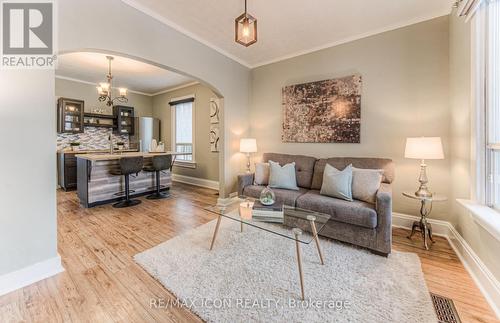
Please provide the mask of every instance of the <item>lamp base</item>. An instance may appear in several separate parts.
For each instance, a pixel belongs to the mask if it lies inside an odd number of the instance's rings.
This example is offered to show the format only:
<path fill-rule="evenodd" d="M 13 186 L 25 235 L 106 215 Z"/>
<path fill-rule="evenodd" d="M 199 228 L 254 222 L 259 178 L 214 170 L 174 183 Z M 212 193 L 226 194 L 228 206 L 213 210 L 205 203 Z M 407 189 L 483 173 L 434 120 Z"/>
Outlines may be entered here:
<path fill-rule="evenodd" d="M 433 196 L 432 191 L 431 193 L 425 185 L 424 186 L 420 186 L 418 190 L 415 192 L 415 196 L 422 197 L 431 198 Z"/>
<path fill-rule="evenodd" d="M 424 160 L 422 160 L 421 165 L 421 170 L 419 178 L 420 186 L 416 192 L 415 193 L 416 196 L 424 198 L 431 198 L 433 194 L 429 190 L 427 186 L 428 181 L 426 173 L 426 165 Z"/>

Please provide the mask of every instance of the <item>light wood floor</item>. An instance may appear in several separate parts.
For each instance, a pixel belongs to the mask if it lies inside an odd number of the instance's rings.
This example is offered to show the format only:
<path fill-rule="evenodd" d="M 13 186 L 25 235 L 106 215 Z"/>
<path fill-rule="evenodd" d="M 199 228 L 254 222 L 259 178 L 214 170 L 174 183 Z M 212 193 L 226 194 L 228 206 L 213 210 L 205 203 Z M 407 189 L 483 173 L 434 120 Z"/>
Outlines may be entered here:
<path fill-rule="evenodd" d="M 138 266 L 132 259 L 134 255 L 215 218 L 215 216 L 203 210 L 204 206 L 215 203 L 217 197 L 212 190 L 175 183 L 172 192 L 173 198 L 159 201 L 144 200 L 140 206 L 126 209 L 113 209 L 110 205 L 89 209 L 80 208 L 75 192 L 58 192 L 58 247 L 66 272 L 0 297 L 0 322 L 187 322 L 200 321 L 198 317 L 183 308 L 155 309 L 150 308 L 150 299 L 167 298 L 173 297 L 161 285 Z M 412 241 L 406 239 L 407 231 L 400 229 L 394 229 L 394 250 L 414 252 L 420 256 L 423 271 L 430 291 L 453 299 L 463 322 L 495 322 L 494 314 L 445 239 L 437 237 L 437 241 L 431 251 L 422 250 L 419 237 Z"/>

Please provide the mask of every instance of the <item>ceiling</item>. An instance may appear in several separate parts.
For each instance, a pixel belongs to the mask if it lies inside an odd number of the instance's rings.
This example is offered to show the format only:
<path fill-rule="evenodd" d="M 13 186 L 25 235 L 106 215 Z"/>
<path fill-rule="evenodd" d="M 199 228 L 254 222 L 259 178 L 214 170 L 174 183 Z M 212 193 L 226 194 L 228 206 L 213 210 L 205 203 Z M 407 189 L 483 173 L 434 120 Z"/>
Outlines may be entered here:
<path fill-rule="evenodd" d="M 394 29 L 448 14 L 451 12 L 453 0 L 248 0 L 248 12 L 258 19 L 258 43 L 246 48 L 234 42 L 234 19 L 244 11 L 244 0 L 121 0 L 138 9 L 249 67 L 254 67 L 313 51 L 385 31 Z"/>
<path fill-rule="evenodd" d="M 124 87 L 130 90 L 151 95 L 159 92 L 177 87 L 184 84 L 193 83 L 194 80 L 185 76 L 155 66 L 131 59 L 114 55 L 114 59 L 112 63 L 113 87 Z M 106 54 L 86 52 L 80 52 L 76 53 L 71 53 L 58 56 L 58 67 L 56 71 L 56 76 L 97 84 L 106 81 L 106 76 L 108 72 L 108 62 L 106 58 Z"/>

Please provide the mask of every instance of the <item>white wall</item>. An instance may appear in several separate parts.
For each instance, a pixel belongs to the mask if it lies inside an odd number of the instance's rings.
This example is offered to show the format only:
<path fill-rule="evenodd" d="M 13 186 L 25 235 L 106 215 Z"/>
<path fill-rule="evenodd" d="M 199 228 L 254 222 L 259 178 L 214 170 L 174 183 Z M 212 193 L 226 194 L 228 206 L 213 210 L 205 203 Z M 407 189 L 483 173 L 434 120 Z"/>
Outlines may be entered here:
<path fill-rule="evenodd" d="M 5 274 L 57 256 L 56 205 L 56 144 L 54 90 L 54 71 L 35 71 L 1 70 L 0 75 L 0 118 L 1 122 L 0 131 L 0 165 L 1 173 L 0 198 L 0 277 Z"/>
<path fill-rule="evenodd" d="M 417 215 L 419 208 L 418 202 L 402 197 L 402 191 L 416 191 L 420 160 L 404 159 L 405 138 L 415 136 L 442 136 L 447 159 L 438 161 L 428 161 L 428 173 L 431 190 L 450 197 L 449 121 L 450 117 L 449 101 L 448 48 L 448 17 L 442 17 L 421 23 L 275 63 L 252 70 L 251 135 L 257 139 L 259 152 L 277 152 L 308 155 L 318 157 L 350 156 L 392 158 L 396 163 L 396 180 L 394 184 L 394 211 Z M 356 74 L 361 74 L 363 79 L 361 105 L 361 144 L 326 144 L 282 143 L 281 138 L 282 116 L 281 91 L 283 86 Z M 453 215 L 449 213 L 449 202 L 435 205 L 432 217 L 454 222 Z"/>

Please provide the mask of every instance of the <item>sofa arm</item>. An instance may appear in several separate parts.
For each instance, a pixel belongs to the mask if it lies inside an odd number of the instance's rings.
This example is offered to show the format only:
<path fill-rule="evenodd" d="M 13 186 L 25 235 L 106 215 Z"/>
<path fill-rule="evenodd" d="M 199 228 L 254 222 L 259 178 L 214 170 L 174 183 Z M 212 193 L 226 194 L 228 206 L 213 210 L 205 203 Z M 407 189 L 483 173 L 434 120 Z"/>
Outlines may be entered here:
<path fill-rule="evenodd" d="M 392 189 L 391 185 L 386 183 L 382 183 L 376 195 L 376 209 L 378 217 L 378 226 L 382 225 L 387 227 L 392 225 Z"/>
<path fill-rule="evenodd" d="M 238 175 L 238 192 L 239 196 L 243 195 L 243 192 L 245 187 L 253 184 L 254 180 L 254 174 L 252 173 L 246 173 L 248 174 Z"/>

